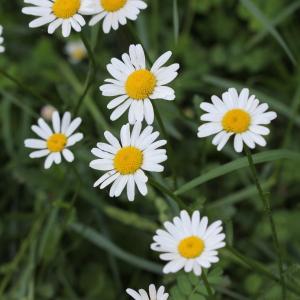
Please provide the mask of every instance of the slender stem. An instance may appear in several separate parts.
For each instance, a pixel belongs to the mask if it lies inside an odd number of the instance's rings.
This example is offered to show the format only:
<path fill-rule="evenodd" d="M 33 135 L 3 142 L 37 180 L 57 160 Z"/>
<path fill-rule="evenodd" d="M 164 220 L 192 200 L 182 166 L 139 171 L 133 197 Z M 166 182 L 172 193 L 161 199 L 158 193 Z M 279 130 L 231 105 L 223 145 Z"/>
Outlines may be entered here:
<path fill-rule="evenodd" d="M 202 271 L 201 277 L 203 281 L 205 286 L 208 293 L 209 299 L 213 299 L 215 298 L 213 292 L 213 290 L 210 285 L 207 277 L 204 271 Z"/>
<path fill-rule="evenodd" d="M 163 186 L 159 183 L 151 178 L 149 178 L 149 183 L 154 187 L 159 190 L 164 194 L 168 196 L 177 202 L 177 203 L 180 207 L 181 208 L 187 208 L 187 207 L 182 200 L 171 191 L 165 187 Z"/>
<path fill-rule="evenodd" d="M 0 299 L 4 299 L 2 297 L 6 288 L 14 274 L 18 269 L 18 267 L 28 250 L 35 237 L 37 236 L 39 231 L 41 228 L 42 224 L 44 221 L 46 214 L 46 212 L 42 212 L 33 224 L 27 236 L 22 242 L 19 248 L 18 252 L 13 259 L 13 260 L 5 265 L 5 269 L 7 270 L 7 275 L 6 273 L 0 284 Z M 3 265 L 2 268 L 4 267 Z"/>
<path fill-rule="evenodd" d="M 194 0 L 188 0 L 190 1 L 186 1 L 187 5 L 186 11 L 185 14 L 185 24 L 184 24 L 182 32 L 187 35 L 188 35 L 192 27 L 195 16 L 195 10 L 193 8 L 193 4 Z"/>
<path fill-rule="evenodd" d="M 76 115 L 80 109 L 85 99 L 94 80 L 96 69 L 96 62 L 93 53 L 93 51 L 90 45 L 82 32 L 81 32 L 80 36 L 87 50 L 90 62 L 89 63 L 89 67 L 87 76 L 84 89 L 78 100 L 78 101 L 74 110 L 74 114 Z"/>
<path fill-rule="evenodd" d="M 172 146 L 169 140 L 168 141 L 168 136 L 163 122 L 159 112 L 154 103 L 153 102 L 153 106 L 156 118 L 160 128 L 162 132 L 162 135 L 168 142 L 166 146 L 167 147 L 167 151 L 169 155 L 169 159 L 170 163 L 169 163 L 172 173 L 172 175 L 174 187 L 176 189 L 178 188 L 177 175 L 177 173 L 174 162 L 174 151 Z"/>
<path fill-rule="evenodd" d="M 46 98 L 37 94 L 32 90 L 26 86 L 26 85 L 21 82 L 16 78 L 1 68 L 0 69 L 0 74 L 1 74 L 6 78 L 12 82 L 17 86 L 19 87 L 19 89 L 27 94 L 28 94 L 39 100 L 44 102 L 44 104 L 47 104 L 48 102 L 44 100 Z"/>
<path fill-rule="evenodd" d="M 272 236 L 275 248 L 277 253 L 278 259 L 278 266 L 280 277 L 280 278 L 282 285 L 282 300 L 286 299 L 286 288 L 284 276 L 283 265 L 282 256 L 279 243 L 278 236 L 275 224 L 273 217 L 270 203 L 269 198 L 264 192 L 262 188 L 258 178 L 256 169 L 253 160 L 250 150 L 249 150 L 246 146 L 245 151 L 254 180 L 257 189 L 263 204 L 264 208 L 265 211 L 269 221 L 272 233 Z"/>
<path fill-rule="evenodd" d="M 253 270 L 265 276 L 271 280 L 282 285 L 281 279 L 277 276 L 275 275 L 266 268 L 260 263 L 256 261 L 255 260 L 245 256 L 231 246 L 227 244 L 226 248 L 234 257 L 238 258 L 238 260 L 242 262 L 243 265 L 248 267 Z M 285 286 L 292 292 L 297 295 L 300 295 L 300 289 L 296 287 L 295 286 L 294 284 L 290 284 L 288 281 Z"/>

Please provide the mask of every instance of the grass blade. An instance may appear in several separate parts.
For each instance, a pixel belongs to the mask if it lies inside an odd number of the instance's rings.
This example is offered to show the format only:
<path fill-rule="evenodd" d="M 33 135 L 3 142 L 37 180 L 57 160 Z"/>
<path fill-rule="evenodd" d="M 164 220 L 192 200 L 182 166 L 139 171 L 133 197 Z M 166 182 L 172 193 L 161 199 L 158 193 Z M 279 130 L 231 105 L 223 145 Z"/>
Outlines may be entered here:
<path fill-rule="evenodd" d="M 178 5 L 177 0 L 173 0 L 173 22 L 174 38 L 175 44 L 177 44 L 179 35 L 179 20 L 178 9 Z"/>
<path fill-rule="evenodd" d="M 274 27 L 271 22 L 259 9 L 251 0 L 240 0 L 241 2 L 249 11 L 251 13 L 263 24 L 266 29 L 274 38 L 283 49 L 293 64 L 294 66 L 298 64 L 296 60 L 285 41 Z"/>
<path fill-rule="evenodd" d="M 243 168 L 248 167 L 248 161 L 246 157 L 242 157 L 231 162 L 220 166 L 211 170 L 187 183 L 180 188 L 175 192 L 175 195 L 180 195 L 188 191 L 193 189 L 198 186 L 211 180 L 230 173 Z M 275 161 L 283 159 L 298 160 L 300 161 L 300 155 L 299 153 L 287 150 L 273 150 L 269 151 L 253 155 L 254 163 L 256 164 L 268 162 Z"/>
<path fill-rule="evenodd" d="M 106 251 L 122 260 L 127 262 L 132 265 L 145 270 L 151 272 L 158 274 L 162 274 L 162 267 L 157 264 L 131 254 L 126 252 L 118 247 L 105 237 L 91 228 L 79 223 L 73 223 L 68 227 L 74 231 L 100 248 Z"/>

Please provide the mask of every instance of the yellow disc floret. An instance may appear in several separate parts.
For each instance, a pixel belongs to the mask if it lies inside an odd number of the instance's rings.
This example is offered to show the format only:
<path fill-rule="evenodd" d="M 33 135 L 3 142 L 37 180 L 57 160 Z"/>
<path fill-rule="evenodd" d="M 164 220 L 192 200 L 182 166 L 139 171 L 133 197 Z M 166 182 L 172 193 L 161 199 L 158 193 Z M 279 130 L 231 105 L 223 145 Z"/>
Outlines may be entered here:
<path fill-rule="evenodd" d="M 57 18 L 67 19 L 73 16 L 78 12 L 80 8 L 81 2 L 80 0 L 55 0 L 52 7 L 52 10 L 54 14 Z"/>
<path fill-rule="evenodd" d="M 155 76 L 149 71 L 145 69 L 141 69 L 141 70 L 134 71 L 133 73 L 129 75 L 125 85 L 126 92 L 129 97 L 135 100 L 142 100 L 148 98 L 153 92 L 155 88 L 156 84 L 157 81 Z"/>
<path fill-rule="evenodd" d="M 142 166 L 143 160 L 143 152 L 139 149 L 135 147 L 130 146 L 120 149 L 116 154 L 114 160 L 114 167 L 120 174 L 124 175 L 133 174 Z"/>
<path fill-rule="evenodd" d="M 67 143 L 67 137 L 63 134 L 59 133 L 55 133 L 50 136 L 47 141 L 47 147 L 50 152 L 58 152 L 62 151 L 65 147 Z"/>
<path fill-rule="evenodd" d="M 200 256 L 203 251 L 205 247 L 204 241 L 198 237 L 196 236 L 191 236 L 181 240 L 181 241 L 178 246 L 178 250 L 181 256 L 188 259 L 196 258 L 196 257 Z"/>
<path fill-rule="evenodd" d="M 117 11 L 122 8 L 124 7 L 127 2 L 127 0 L 100 0 L 100 3 L 104 10 L 108 12 L 113 12 Z"/>
<path fill-rule="evenodd" d="M 84 59 L 86 57 L 86 53 L 85 49 L 83 49 L 78 47 L 78 48 L 75 49 L 71 52 L 70 53 L 71 58 L 76 61 L 80 61 Z"/>
<path fill-rule="evenodd" d="M 251 117 L 249 113 L 241 109 L 235 109 L 228 111 L 224 116 L 222 122 L 223 129 L 227 131 L 227 132 L 236 133 L 242 133 L 247 131 L 250 125 L 251 121 Z"/>

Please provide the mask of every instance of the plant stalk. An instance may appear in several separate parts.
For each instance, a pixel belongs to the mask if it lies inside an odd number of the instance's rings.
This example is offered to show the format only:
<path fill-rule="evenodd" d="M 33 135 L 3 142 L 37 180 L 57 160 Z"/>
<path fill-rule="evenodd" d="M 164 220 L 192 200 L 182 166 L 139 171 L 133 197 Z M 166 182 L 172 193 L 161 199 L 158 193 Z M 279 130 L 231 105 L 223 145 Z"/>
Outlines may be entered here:
<path fill-rule="evenodd" d="M 269 199 L 269 198 L 263 190 L 259 181 L 255 165 L 254 164 L 252 156 L 250 149 L 246 147 L 245 150 L 251 172 L 257 189 L 261 200 L 263 204 L 265 212 L 270 224 L 274 245 L 277 253 L 278 261 L 278 268 L 280 276 L 280 279 L 282 287 L 282 299 L 285 300 L 286 298 L 286 286 L 284 276 L 284 274 L 282 256 L 279 243 L 276 227 L 272 213 L 271 205 Z"/>

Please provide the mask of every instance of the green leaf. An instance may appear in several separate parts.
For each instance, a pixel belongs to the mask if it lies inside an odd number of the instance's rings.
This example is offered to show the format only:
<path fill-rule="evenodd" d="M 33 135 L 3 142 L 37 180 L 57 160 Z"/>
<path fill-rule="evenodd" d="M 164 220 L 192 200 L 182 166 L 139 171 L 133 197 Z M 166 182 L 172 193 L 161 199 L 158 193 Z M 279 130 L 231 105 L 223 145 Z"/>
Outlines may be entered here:
<path fill-rule="evenodd" d="M 230 173 L 244 168 L 248 166 L 248 161 L 246 157 L 242 157 L 231 162 L 213 169 L 187 183 L 177 190 L 175 191 L 175 195 L 180 195 L 188 191 L 193 189 L 198 186 L 211 180 Z M 253 155 L 253 159 L 255 164 L 256 164 L 286 159 L 300 161 L 300 155 L 299 153 L 287 150 L 272 150 L 261 153 Z"/>
<path fill-rule="evenodd" d="M 124 224 L 138 228 L 141 230 L 146 230 L 152 233 L 158 228 L 158 225 L 155 223 L 142 217 L 135 213 L 126 211 L 113 206 L 105 205 L 103 211 L 110 217 L 123 223 Z"/>
<path fill-rule="evenodd" d="M 114 244 L 104 236 L 99 233 L 95 230 L 82 224 L 78 223 L 69 224 L 69 228 L 100 248 L 115 256 L 124 261 L 132 265 L 150 272 L 161 274 L 162 272 L 162 267 L 157 264 L 131 254 L 123 250 Z"/>
<path fill-rule="evenodd" d="M 180 290 L 177 286 L 173 286 L 170 290 L 171 299 L 174 300 L 183 300 L 185 298 L 184 295 L 183 296 Z"/>
<path fill-rule="evenodd" d="M 187 276 L 184 274 L 182 274 L 178 276 L 177 280 L 178 286 L 181 292 L 185 295 L 190 295 L 192 291 L 192 285 L 189 280 Z"/>
<path fill-rule="evenodd" d="M 266 29 L 274 38 L 283 49 L 291 61 L 294 65 L 297 65 L 296 59 L 294 57 L 288 46 L 284 40 L 275 28 L 271 22 L 259 9 L 251 0 L 240 0 L 243 5 L 264 25 Z"/>

